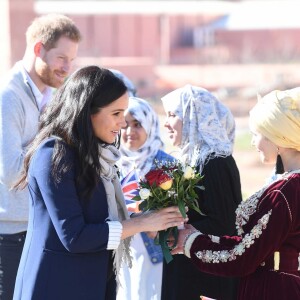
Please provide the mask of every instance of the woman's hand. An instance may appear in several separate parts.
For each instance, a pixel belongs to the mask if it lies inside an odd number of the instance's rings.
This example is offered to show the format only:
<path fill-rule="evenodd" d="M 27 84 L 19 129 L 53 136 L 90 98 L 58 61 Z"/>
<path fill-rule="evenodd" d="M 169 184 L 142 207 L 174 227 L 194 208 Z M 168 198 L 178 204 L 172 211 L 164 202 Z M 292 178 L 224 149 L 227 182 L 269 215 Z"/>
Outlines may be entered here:
<path fill-rule="evenodd" d="M 188 220 L 183 218 L 177 206 L 173 206 L 154 211 L 150 211 L 130 219 L 131 220 L 126 220 L 122 222 L 123 228 L 122 239 L 140 232 L 147 232 L 164 230 L 170 227 L 173 227 L 181 225 Z"/>
<path fill-rule="evenodd" d="M 174 206 L 173 207 L 169 207 L 165 208 L 155 211 L 151 211 L 144 213 L 139 217 L 141 220 L 141 226 L 145 227 L 148 229 L 142 231 L 150 231 L 148 232 L 154 231 L 158 231 L 168 229 L 169 227 L 173 227 L 181 225 L 187 220 L 182 217 L 181 213 L 178 208 L 179 207 Z"/>
<path fill-rule="evenodd" d="M 149 232 L 145 232 L 149 238 L 155 239 L 155 238 L 157 235 L 158 231 L 147 231 Z M 187 221 L 188 223 L 188 218 L 187 216 L 184 220 L 184 223 L 183 223 L 179 225 L 178 224 L 178 228 L 184 228 L 184 225 Z M 185 207 L 186 214 L 188 211 L 188 207 Z M 143 212 L 142 214 L 144 214 Z"/>
<path fill-rule="evenodd" d="M 189 224 L 185 224 L 183 229 L 179 229 L 178 232 L 178 238 L 177 245 L 171 252 L 172 255 L 179 254 L 184 254 L 184 245 L 187 238 L 192 233 L 197 231 L 193 226 Z M 172 239 L 169 242 L 171 246 L 174 242 L 174 239 Z"/>

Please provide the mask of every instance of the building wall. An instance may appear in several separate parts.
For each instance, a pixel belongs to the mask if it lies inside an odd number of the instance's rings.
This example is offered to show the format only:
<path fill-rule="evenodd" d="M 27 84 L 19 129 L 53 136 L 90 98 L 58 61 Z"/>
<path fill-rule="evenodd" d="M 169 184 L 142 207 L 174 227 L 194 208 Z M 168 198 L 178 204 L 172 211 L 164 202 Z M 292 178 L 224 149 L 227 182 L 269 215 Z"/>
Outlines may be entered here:
<path fill-rule="evenodd" d="M 256 62 L 294 62 L 300 60 L 300 28 L 298 29 L 285 29 L 263 30 L 233 31 L 221 31 L 216 32 L 216 46 L 222 46 L 229 49 L 230 55 L 227 62 L 251 63 Z"/>
<path fill-rule="evenodd" d="M 0 31 L 0 75 L 1 78 L 10 67 L 11 65 L 11 48 L 10 41 L 11 37 L 10 34 L 9 13 L 9 0 L 2 0 L 2 2 L 0 2 L 0 18 L 1 22 Z"/>
<path fill-rule="evenodd" d="M 223 88 L 222 84 L 239 87 L 254 83 L 250 80 L 246 81 L 247 75 L 241 80 L 241 76 L 227 76 L 225 80 L 215 80 L 219 77 L 208 71 L 217 72 L 218 69 L 229 75 L 234 64 L 233 71 L 238 69 L 237 63 L 254 63 L 260 59 L 264 62 L 271 60 L 284 68 L 283 62 L 296 64 L 300 59 L 300 28 L 291 30 L 229 31 L 220 30 L 216 31 L 209 45 L 202 47 L 195 45 L 195 29 L 217 18 L 217 14 L 185 13 L 168 14 L 164 13 L 140 14 L 85 14 L 71 13 L 67 15 L 73 19 L 80 29 L 83 35 L 83 40 L 80 45 L 75 67 L 76 68 L 89 64 L 95 64 L 110 68 L 118 69 L 130 77 L 137 86 L 140 96 L 147 97 L 159 97 L 161 90 L 171 89 L 180 84 L 191 83 L 210 88 Z M 0 29 L 1 39 L 1 72 L 5 73 L 16 61 L 22 58 L 25 48 L 25 30 L 35 16 L 34 6 L 35 0 L 0 0 L 0 14 L 3 24 Z M 278 78 L 284 74 L 290 74 L 296 82 L 298 77 L 300 82 L 300 68 L 296 67 L 294 71 L 275 68 Z M 269 65 L 262 64 L 263 68 L 257 68 L 258 72 L 262 72 L 257 78 L 264 78 L 262 70 Z M 206 71 L 206 77 L 197 75 L 202 69 Z M 238 75 L 244 72 L 244 66 L 240 66 L 242 72 L 236 71 Z"/>
<path fill-rule="evenodd" d="M 34 4 L 34 0 L 0 0 L 0 17 L 1 23 L 0 36 L 1 40 L 0 55 L 0 76 L 3 76 L 6 72 L 14 63 L 22 58 L 25 50 L 26 41 L 25 40 L 25 30 L 29 25 L 31 21 L 35 16 L 34 9 L 33 11 Z"/>
<path fill-rule="evenodd" d="M 26 41 L 25 36 L 25 32 L 27 28 L 30 24 L 33 19 L 36 15 L 33 10 L 34 4 L 34 0 L 9 0 L 9 24 L 11 40 L 11 64 L 18 60 L 22 59 L 25 49 Z"/>

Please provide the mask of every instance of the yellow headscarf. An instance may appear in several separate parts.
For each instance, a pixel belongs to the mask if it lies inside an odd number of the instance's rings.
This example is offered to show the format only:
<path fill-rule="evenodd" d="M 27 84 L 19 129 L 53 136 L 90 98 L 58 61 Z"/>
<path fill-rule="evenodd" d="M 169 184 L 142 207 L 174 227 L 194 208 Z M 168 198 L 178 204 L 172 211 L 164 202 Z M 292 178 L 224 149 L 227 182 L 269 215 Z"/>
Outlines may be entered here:
<path fill-rule="evenodd" d="M 250 126 L 252 126 L 261 134 L 267 138 L 277 146 L 287 148 L 293 148 L 300 152 L 300 87 L 283 91 L 276 90 L 271 92 L 262 98 L 258 100 L 258 102 L 250 112 Z"/>

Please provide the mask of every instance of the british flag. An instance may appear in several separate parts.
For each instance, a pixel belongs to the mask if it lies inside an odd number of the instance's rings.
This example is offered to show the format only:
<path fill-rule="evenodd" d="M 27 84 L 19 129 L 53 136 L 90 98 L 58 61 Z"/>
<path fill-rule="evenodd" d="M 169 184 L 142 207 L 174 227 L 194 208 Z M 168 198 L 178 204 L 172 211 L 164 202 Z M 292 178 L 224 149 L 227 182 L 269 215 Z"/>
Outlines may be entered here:
<path fill-rule="evenodd" d="M 137 177 L 135 170 L 133 170 L 127 174 L 121 181 L 122 190 L 124 195 L 125 201 L 128 208 L 131 208 L 136 209 L 136 206 L 137 202 L 133 200 L 130 200 L 134 197 L 138 195 L 138 190 L 137 190 L 139 187 Z"/>

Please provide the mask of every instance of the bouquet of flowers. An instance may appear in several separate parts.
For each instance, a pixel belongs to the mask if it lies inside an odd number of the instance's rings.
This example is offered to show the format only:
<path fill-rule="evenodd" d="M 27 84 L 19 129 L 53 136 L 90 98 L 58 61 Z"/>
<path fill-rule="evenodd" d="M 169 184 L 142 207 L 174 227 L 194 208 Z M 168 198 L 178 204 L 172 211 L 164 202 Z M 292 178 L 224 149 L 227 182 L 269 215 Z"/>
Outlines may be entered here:
<path fill-rule="evenodd" d="M 155 210 L 171 206 L 178 206 L 181 213 L 184 218 L 186 217 L 186 212 L 185 207 L 187 207 L 201 213 L 197 200 L 198 196 L 195 190 L 196 188 L 203 189 L 205 188 L 198 183 L 204 178 L 200 174 L 195 172 L 195 168 L 188 165 L 184 165 L 178 161 L 172 162 L 166 162 L 162 163 L 157 161 L 155 163 L 155 168 L 148 172 L 143 180 L 139 182 L 139 194 L 131 200 L 141 201 L 138 208 L 143 211 Z M 160 244 L 166 261 L 168 263 L 173 259 L 170 250 L 175 248 L 177 243 L 178 231 L 178 227 L 172 227 L 166 230 L 159 231 L 155 239 L 156 244 Z M 174 235 L 174 241 L 173 245 L 169 247 L 167 242 L 170 235 Z"/>

